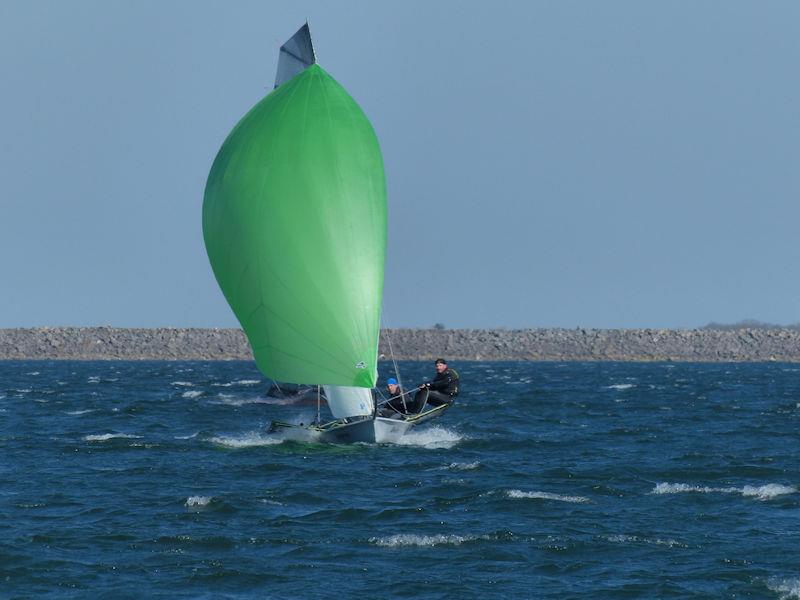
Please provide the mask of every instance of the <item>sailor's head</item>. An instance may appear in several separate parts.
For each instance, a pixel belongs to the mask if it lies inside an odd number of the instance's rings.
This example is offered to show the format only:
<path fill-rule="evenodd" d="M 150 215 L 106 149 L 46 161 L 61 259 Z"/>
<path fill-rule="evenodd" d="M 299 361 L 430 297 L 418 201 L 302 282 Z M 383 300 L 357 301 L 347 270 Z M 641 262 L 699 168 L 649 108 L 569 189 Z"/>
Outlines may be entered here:
<path fill-rule="evenodd" d="M 387 381 L 387 386 L 390 392 L 390 393 L 394 394 L 397 392 L 398 388 L 398 381 L 394 378 L 389 378 Z"/>
<path fill-rule="evenodd" d="M 447 368 L 447 363 L 445 359 L 443 358 L 437 358 L 435 362 L 435 366 L 437 373 L 443 373 Z"/>

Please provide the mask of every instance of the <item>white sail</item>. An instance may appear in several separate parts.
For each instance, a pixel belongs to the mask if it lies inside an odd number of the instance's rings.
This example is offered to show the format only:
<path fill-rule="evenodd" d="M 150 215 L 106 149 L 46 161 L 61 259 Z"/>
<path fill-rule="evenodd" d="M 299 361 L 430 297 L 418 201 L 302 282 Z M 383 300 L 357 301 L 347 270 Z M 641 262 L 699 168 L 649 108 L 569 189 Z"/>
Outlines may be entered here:
<path fill-rule="evenodd" d="M 276 79 L 274 88 L 278 87 L 316 62 L 316 58 L 309 30 L 308 23 L 306 23 L 284 44 L 280 48 Z"/>
<path fill-rule="evenodd" d="M 338 419 L 357 416 L 372 416 L 374 409 L 371 390 L 367 388 L 340 386 L 328 385 L 324 385 L 325 394 L 329 408 L 334 418 Z"/>

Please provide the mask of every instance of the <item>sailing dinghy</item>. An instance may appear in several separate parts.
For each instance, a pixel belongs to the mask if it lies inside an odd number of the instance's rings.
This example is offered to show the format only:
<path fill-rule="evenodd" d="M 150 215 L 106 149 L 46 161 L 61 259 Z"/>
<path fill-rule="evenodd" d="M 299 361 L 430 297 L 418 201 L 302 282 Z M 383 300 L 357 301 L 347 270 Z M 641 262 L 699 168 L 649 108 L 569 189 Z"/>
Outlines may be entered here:
<path fill-rule="evenodd" d="M 386 180 L 378 140 L 367 117 L 345 89 L 318 65 L 307 23 L 281 47 L 274 90 L 257 104 L 241 119 L 222 145 L 209 173 L 203 202 L 203 235 L 209 259 L 218 283 L 247 336 L 259 369 L 272 380 L 323 387 L 333 420 L 323 424 L 318 417 L 313 424 L 272 423 L 271 431 L 287 431 L 328 442 L 379 442 L 396 440 L 413 426 L 442 413 L 441 407 L 395 418 L 377 416 L 372 392 L 377 380 L 378 344 L 387 232 Z"/>

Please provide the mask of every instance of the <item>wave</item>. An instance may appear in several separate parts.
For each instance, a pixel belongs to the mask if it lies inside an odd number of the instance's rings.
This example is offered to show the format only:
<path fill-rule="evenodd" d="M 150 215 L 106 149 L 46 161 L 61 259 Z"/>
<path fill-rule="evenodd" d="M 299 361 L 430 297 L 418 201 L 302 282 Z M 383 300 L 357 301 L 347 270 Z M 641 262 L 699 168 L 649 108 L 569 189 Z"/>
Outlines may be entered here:
<path fill-rule="evenodd" d="M 615 535 L 606 537 L 606 540 L 613 543 L 629 544 L 645 544 L 666 546 L 671 548 L 672 547 L 688 548 L 689 546 L 676 540 L 671 539 L 649 538 L 632 535 Z"/>
<path fill-rule="evenodd" d="M 767 583 L 767 587 L 773 592 L 779 594 L 779 600 L 800 600 L 800 578 L 795 578 L 793 579 L 784 579 L 780 580 L 776 579 L 770 579 Z"/>
<path fill-rule="evenodd" d="M 509 490 L 506 493 L 509 498 L 525 499 L 537 499 L 550 500 L 574 503 L 586 503 L 591 501 L 588 498 L 580 496 L 575 496 L 561 495 L 548 492 L 537 491 L 527 492 L 519 490 Z"/>
<path fill-rule="evenodd" d="M 134 435 L 130 434 L 114 433 L 108 433 L 104 434 L 87 435 L 83 438 L 85 441 L 94 442 L 104 442 L 113 439 L 141 439 L 142 436 Z"/>
<path fill-rule="evenodd" d="M 251 432 L 238 436 L 218 436 L 210 438 L 208 441 L 214 444 L 230 448 L 243 448 L 265 446 L 280 444 L 285 440 L 276 436 L 266 437 L 259 432 Z"/>
<path fill-rule="evenodd" d="M 189 496 L 185 502 L 185 506 L 190 507 L 203 507 L 208 505 L 213 499 L 213 497 L 207 496 Z"/>
<path fill-rule="evenodd" d="M 444 428 L 440 426 L 434 426 L 430 428 L 407 433 L 396 442 L 397 445 L 422 447 L 428 449 L 450 449 L 466 438 L 457 433 Z"/>
<path fill-rule="evenodd" d="M 38 371 L 32 371 L 34 372 L 29 372 L 24 374 L 31 376 L 35 376 L 40 375 L 40 372 Z"/>
<path fill-rule="evenodd" d="M 452 545 L 457 546 L 470 541 L 481 539 L 481 537 L 475 536 L 445 535 L 441 534 L 433 535 L 403 534 L 398 534 L 385 537 L 376 537 L 370 538 L 370 542 L 382 547 L 401 547 L 406 546 L 429 547 L 441 545 Z"/>
<path fill-rule="evenodd" d="M 742 487 L 718 487 L 700 486 L 681 483 L 658 483 L 650 493 L 655 494 L 698 493 L 715 493 L 740 494 L 745 497 L 755 497 L 761 500 L 767 500 L 784 495 L 797 493 L 797 487 L 778 484 L 767 484 L 759 486 L 754 486 L 746 485 Z"/>
<path fill-rule="evenodd" d="M 755 496 L 763 500 L 771 499 L 778 496 L 796 493 L 798 491 L 796 487 L 777 484 L 768 484 L 756 487 L 746 485 L 741 490 L 742 496 L 751 497 Z"/>
<path fill-rule="evenodd" d="M 191 390 L 184 392 L 180 395 L 184 398 L 190 399 L 192 398 L 196 398 L 202 395 L 204 392 L 200 390 Z"/>
<path fill-rule="evenodd" d="M 210 385 L 217 387 L 230 387 L 238 385 L 243 385 L 247 386 L 261 384 L 262 382 L 261 380 L 247 379 L 242 379 L 224 383 L 213 383 Z"/>
<path fill-rule="evenodd" d="M 635 387 L 635 384 L 613 384 L 605 387 L 608 389 L 623 390 L 629 389 Z"/>
<path fill-rule="evenodd" d="M 182 387 L 194 387 L 194 384 L 190 382 L 180 381 L 173 381 L 175 382 L 171 382 L 171 385 Z"/>
<path fill-rule="evenodd" d="M 479 468 L 481 464 L 479 461 L 468 463 L 461 463 L 455 462 L 448 465 L 436 468 L 439 470 L 458 470 L 463 471 L 470 470 L 474 470 Z"/>
<path fill-rule="evenodd" d="M 89 413 L 95 411 L 95 409 L 83 409 L 85 410 L 80 410 L 68 411 L 66 414 L 75 416 Z"/>
<path fill-rule="evenodd" d="M 238 398 L 230 394 L 220 393 L 216 395 L 219 400 L 213 403 L 237 407 L 248 404 L 288 404 L 281 399 L 274 399 L 258 397 Z"/>
<path fill-rule="evenodd" d="M 196 432 L 194 433 L 189 435 L 181 436 L 174 436 L 174 439 L 179 440 L 186 440 L 195 438 L 198 434 L 200 432 Z"/>

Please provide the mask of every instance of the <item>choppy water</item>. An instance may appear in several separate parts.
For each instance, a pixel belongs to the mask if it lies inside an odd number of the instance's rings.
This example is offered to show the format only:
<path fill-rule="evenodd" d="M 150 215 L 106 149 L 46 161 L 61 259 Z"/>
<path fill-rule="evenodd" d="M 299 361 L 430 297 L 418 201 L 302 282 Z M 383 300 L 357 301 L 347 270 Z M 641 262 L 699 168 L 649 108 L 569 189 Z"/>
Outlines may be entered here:
<path fill-rule="evenodd" d="M 397 445 L 313 445 L 271 438 L 262 432 L 270 419 L 310 418 L 314 407 L 280 405 L 261 396 L 268 383 L 250 363 L 80 362 L 0 362 L 0 597 L 72 597 L 465 598 L 469 597 L 614 598 L 800 598 L 800 366 L 783 364 L 749 365 L 493 363 L 457 364 L 465 385 L 456 406 L 437 423 L 419 430 Z M 432 364 L 401 363 L 406 380 L 419 381 Z"/>

